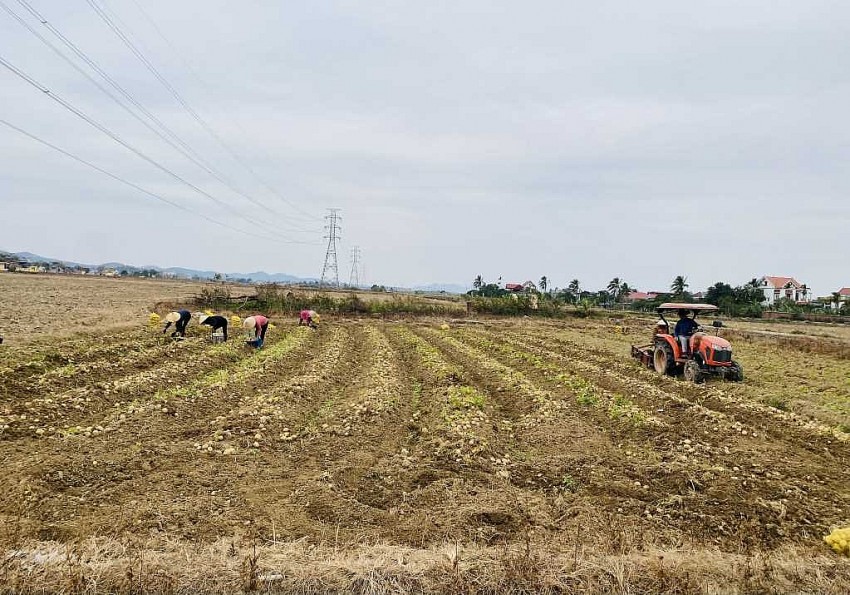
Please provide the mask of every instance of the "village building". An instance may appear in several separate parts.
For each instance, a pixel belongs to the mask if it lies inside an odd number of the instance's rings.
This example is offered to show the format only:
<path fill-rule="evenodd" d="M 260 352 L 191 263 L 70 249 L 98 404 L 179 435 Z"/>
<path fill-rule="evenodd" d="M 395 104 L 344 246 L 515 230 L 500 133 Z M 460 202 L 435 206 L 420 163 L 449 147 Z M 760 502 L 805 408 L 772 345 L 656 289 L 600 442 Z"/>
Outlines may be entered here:
<path fill-rule="evenodd" d="M 647 300 L 651 300 L 656 298 L 662 293 L 654 291 L 646 292 L 635 291 L 630 292 L 627 296 L 624 296 L 623 301 L 630 303 L 638 301 Z"/>
<path fill-rule="evenodd" d="M 829 300 L 831 308 L 835 310 L 839 310 L 847 304 L 850 304 L 850 287 L 844 287 L 836 291 L 834 295 L 823 299 Z M 835 297 L 838 297 L 836 302 Z"/>
<path fill-rule="evenodd" d="M 809 303 L 812 299 L 812 293 L 806 284 L 801 283 L 792 277 L 770 276 L 764 276 L 759 279 L 759 288 L 763 291 L 764 295 L 763 303 L 770 305 L 781 299 L 788 299 L 796 303 Z"/>
<path fill-rule="evenodd" d="M 531 281 L 527 281 L 521 284 L 517 283 L 505 283 L 505 290 L 514 293 L 535 293 L 538 291 L 536 285 Z"/>

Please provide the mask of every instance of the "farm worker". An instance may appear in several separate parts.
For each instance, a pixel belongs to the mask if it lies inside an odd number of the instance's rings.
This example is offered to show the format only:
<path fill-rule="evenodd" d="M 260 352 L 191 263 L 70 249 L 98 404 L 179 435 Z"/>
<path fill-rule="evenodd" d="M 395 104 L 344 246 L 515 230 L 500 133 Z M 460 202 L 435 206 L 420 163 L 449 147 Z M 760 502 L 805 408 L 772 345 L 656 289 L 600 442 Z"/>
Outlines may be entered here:
<path fill-rule="evenodd" d="M 227 341 L 228 320 L 224 316 L 202 314 L 198 313 L 200 325 L 205 325 L 211 327 L 211 332 L 215 333 L 218 329 L 222 329 L 224 341 Z"/>
<path fill-rule="evenodd" d="M 166 324 L 163 330 L 164 334 L 172 324 L 175 324 L 175 331 L 170 335 L 173 337 L 185 337 L 186 328 L 191 318 L 191 313 L 186 310 L 180 310 L 175 312 L 171 312 L 165 316 Z"/>
<path fill-rule="evenodd" d="M 683 309 L 678 310 L 679 319 L 674 330 L 675 335 L 681 346 L 683 353 L 689 353 L 689 337 L 697 330 L 698 326 L 696 322 L 691 318 L 688 317 L 689 310 Z"/>
<path fill-rule="evenodd" d="M 246 318 L 243 322 L 243 328 L 247 330 L 253 330 L 257 348 L 262 347 L 267 329 L 269 325 L 269 319 L 262 315 L 255 315 Z"/>
<path fill-rule="evenodd" d="M 302 310 L 300 313 L 299 326 L 306 325 L 312 328 L 315 328 L 315 323 L 319 322 L 320 317 L 315 311 L 311 310 Z"/>

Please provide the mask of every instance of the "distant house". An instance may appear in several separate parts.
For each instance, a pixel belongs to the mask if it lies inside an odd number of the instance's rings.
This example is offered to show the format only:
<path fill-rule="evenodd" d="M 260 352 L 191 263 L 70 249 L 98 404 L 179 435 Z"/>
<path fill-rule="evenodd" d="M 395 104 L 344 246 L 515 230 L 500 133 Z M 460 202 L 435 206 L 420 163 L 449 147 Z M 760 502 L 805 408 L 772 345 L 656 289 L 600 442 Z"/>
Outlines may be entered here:
<path fill-rule="evenodd" d="M 4 261 L 0 261 L 0 272 L 7 272 L 10 270 L 9 265 L 10 264 Z"/>
<path fill-rule="evenodd" d="M 647 292 L 633 291 L 623 298 L 625 302 L 629 303 L 638 301 L 647 300 L 651 300 L 656 298 L 662 293 L 653 291 Z"/>
<path fill-rule="evenodd" d="M 537 289 L 536 285 L 531 281 L 527 281 L 521 284 L 517 283 L 505 283 L 505 290 L 514 293 L 536 293 Z"/>
<path fill-rule="evenodd" d="M 706 296 L 705 292 L 697 292 L 691 295 L 695 301 L 702 301 L 704 300 Z"/>
<path fill-rule="evenodd" d="M 763 291 L 764 295 L 763 303 L 770 305 L 781 299 L 788 299 L 798 303 L 809 303 L 812 298 L 812 294 L 809 288 L 792 277 L 770 276 L 764 276 L 759 279 L 759 288 Z"/>
<path fill-rule="evenodd" d="M 829 300 L 832 308 L 836 310 L 840 309 L 846 304 L 850 304 L 850 287 L 845 287 L 840 289 L 836 292 L 834 292 L 838 294 L 838 302 L 834 301 L 833 296 L 826 298 L 824 298 Z"/>
<path fill-rule="evenodd" d="M 114 277 L 118 276 L 118 272 L 116 269 L 112 268 L 105 268 L 107 269 L 102 269 L 99 271 L 99 275 L 107 277 Z"/>

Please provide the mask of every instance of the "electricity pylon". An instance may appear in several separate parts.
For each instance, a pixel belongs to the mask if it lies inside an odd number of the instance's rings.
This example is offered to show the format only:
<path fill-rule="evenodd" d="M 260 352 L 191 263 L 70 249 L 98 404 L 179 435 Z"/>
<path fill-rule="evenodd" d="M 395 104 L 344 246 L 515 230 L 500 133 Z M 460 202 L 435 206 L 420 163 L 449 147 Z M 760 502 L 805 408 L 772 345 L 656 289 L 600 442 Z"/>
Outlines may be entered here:
<path fill-rule="evenodd" d="M 328 241 L 328 243 L 323 268 L 320 280 L 320 286 L 323 287 L 330 282 L 337 288 L 339 288 L 339 281 L 337 251 L 337 243 L 339 240 L 341 229 L 339 222 L 341 218 L 339 215 L 339 209 L 333 208 L 328 210 L 329 214 L 325 216 L 327 223 L 324 228 L 328 231 L 325 237 Z"/>

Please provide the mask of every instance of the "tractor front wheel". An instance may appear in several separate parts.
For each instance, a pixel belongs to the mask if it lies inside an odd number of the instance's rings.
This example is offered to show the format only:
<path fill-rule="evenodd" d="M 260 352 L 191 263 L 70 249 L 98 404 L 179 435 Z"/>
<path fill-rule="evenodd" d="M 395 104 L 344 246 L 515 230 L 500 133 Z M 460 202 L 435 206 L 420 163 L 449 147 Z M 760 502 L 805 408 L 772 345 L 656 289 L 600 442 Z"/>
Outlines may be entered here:
<path fill-rule="evenodd" d="M 695 384 L 699 384 L 703 382 L 705 378 L 701 368 L 698 362 L 694 360 L 689 360 L 684 367 L 684 376 L 686 380 L 694 382 Z"/>
<path fill-rule="evenodd" d="M 742 366 L 736 361 L 734 360 L 730 363 L 732 364 L 731 369 L 729 376 L 729 380 L 736 382 L 742 382 L 744 379 L 744 375 Z"/>
<path fill-rule="evenodd" d="M 653 363 L 656 373 L 663 375 L 674 375 L 676 365 L 672 349 L 665 343 L 660 343 L 655 348 L 653 355 Z"/>

